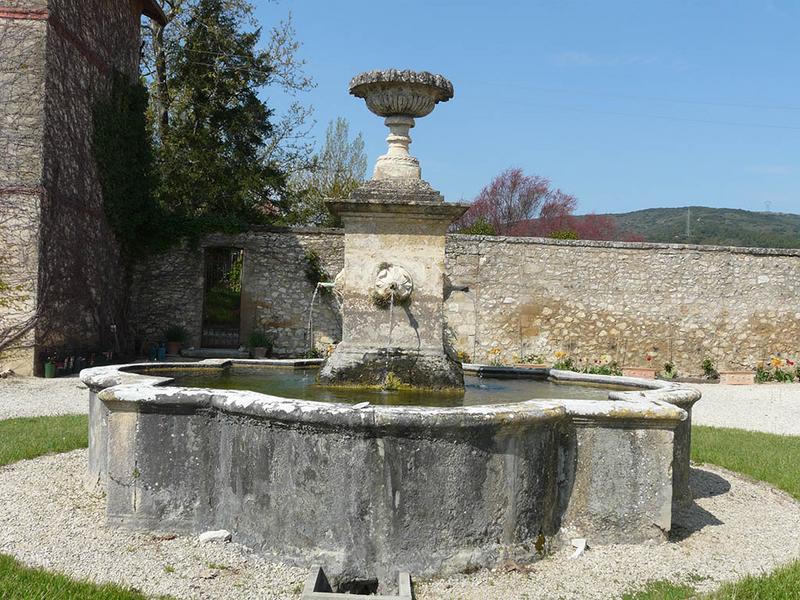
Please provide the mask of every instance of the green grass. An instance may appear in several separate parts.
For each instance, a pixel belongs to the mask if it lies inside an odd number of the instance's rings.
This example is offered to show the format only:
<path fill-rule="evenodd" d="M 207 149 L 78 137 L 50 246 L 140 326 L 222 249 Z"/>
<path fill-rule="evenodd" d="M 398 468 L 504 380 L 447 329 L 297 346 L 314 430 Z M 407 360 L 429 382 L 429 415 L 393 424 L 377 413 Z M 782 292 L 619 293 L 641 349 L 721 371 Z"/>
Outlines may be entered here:
<path fill-rule="evenodd" d="M 84 415 L 69 415 L 67 416 L 23 418 L 0 421 L 0 466 L 23 460 L 35 458 L 50 453 L 66 452 L 88 446 L 88 417 Z"/>
<path fill-rule="evenodd" d="M 23 460 L 35 458 L 46 454 L 65 452 L 88 446 L 88 417 L 84 415 L 24 418 L 0 421 L 0 466 Z M 136 591 L 113 585 L 98 585 L 88 582 L 74 581 L 63 575 L 26 567 L 10 556 L 0 554 L 0 600 L 143 600 L 147 597 Z"/>
<path fill-rule="evenodd" d="M 725 468 L 774 485 L 800 500 L 800 437 L 786 436 L 730 429 L 696 426 L 692 428 L 692 461 L 715 464 Z"/>
<path fill-rule="evenodd" d="M 696 596 L 696 592 L 691 586 L 675 584 L 667 581 L 650 581 L 643 589 L 635 592 L 622 595 L 622 600 L 685 600 L 690 599 Z"/>
<path fill-rule="evenodd" d="M 796 561 L 767 575 L 754 577 L 750 576 L 735 582 L 727 584 L 708 597 L 714 600 L 786 600 L 800 598 L 800 561 Z"/>
<path fill-rule="evenodd" d="M 0 599 L 5 600 L 146 600 L 147 596 L 143 595 L 137 591 L 113 585 L 98 585 L 83 581 L 74 581 L 63 575 L 26 567 L 11 557 L 0 554 Z M 160 598 L 167 600 L 166 596 Z"/>
<path fill-rule="evenodd" d="M 800 500 L 800 437 L 784 436 L 733 429 L 693 426 L 692 431 L 692 461 L 713 464 L 773 485 Z M 686 600 L 696 598 L 704 600 L 783 600 L 800 599 L 800 561 L 796 561 L 767 575 L 747 577 L 733 583 L 726 584 L 711 594 L 697 594 L 691 586 L 662 581 L 651 581 L 641 590 L 623 596 L 624 600 Z"/>

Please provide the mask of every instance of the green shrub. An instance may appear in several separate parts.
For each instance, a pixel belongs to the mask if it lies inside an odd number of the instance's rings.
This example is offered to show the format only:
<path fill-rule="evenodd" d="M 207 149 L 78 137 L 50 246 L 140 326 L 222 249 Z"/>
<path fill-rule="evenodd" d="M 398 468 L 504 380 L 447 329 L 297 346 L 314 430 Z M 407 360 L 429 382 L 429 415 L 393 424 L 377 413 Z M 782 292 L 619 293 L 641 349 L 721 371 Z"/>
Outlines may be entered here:
<path fill-rule="evenodd" d="M 167 342 L 172 342 L 185 343 L 188 338 L 188 332 L 183 326 L 179 325 L 173 325 L 166 329 L 164 333 L 164 337 Z"/>
<path fill-rule="evenodd" d="M 550 233 L 549 237 L 552 239 L 569 240 L 578 240 L 579 237 L 576 231 L 570 230 L 558 230 Z"/>
<path fill-rule="evenodd" d="M 720 376 L 716 369 L 714 361 L 710 358 L 706 357 L 702 363 L 702 368 L 704 375 L 707 379 L 716 379 Z"/>
<path fill-rule="evenodd" d="M 497 233 L 494 226 L 488 221 L 484 217 L 479 218 L 472 224 L 462 228 L 458 232 L 459 234 L 472 235 L 495 236 Z"/>
<path fill-rule="evenodd" d="M 253 330 L 249 337 L 249 346 L 252 348 L 266 348 L 268 354 L 271 353 L 274 343 L 274 341 L 272 337 L 262 330 Z"/>

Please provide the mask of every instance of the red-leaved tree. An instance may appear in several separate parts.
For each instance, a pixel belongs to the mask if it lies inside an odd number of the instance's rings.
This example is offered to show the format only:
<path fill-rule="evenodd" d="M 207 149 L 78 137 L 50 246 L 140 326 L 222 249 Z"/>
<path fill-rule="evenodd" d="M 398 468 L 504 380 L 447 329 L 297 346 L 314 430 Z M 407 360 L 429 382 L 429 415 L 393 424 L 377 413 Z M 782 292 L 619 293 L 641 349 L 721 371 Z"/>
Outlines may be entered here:
<path fill-rule="evenodd" d="M 549 232 L 557 230 L 567 216 L 571 215 L 577 203 L 576 199 L 560 190 L 551 188 L 550 181 L 542 177 L 525 175 L 521 168 L 512 168 L 503 172 L 481 191 L 468 211 L 455 225 L 456 230 L 469 230 L 479 224 L 488 224 L 498 235 L 545 235 Z M 532 222 L 535 222 L 536 233 L 527 232 Z M 515 231 L 521 226 L 526 233 L 519 233 Z"/>
<path fill-rule="evenodd" d="M 469 209 L 454 225 L 453 231 L 470 234 L 542 237 L 555 237 L 567 239 L 641 241 L 642 237 L 620 232 L 612 217 L 593 214 L 579 216 L 573 215 L 578 200 L 573 196 L 552 188 L 549 179 L 533 175 L 525 175 L 521 168 L 513 168 L 504 171 L 479 193 Z"/>

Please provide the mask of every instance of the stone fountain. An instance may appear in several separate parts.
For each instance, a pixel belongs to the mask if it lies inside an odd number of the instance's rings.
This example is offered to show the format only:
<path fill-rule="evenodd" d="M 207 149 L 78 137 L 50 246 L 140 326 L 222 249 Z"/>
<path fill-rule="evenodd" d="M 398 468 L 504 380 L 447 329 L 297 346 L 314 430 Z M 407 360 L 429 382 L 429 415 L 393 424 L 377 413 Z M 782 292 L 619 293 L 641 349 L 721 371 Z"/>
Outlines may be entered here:
<path fill-rule="evenodd" d="M 328 385 L 377 386 L 463 389 L 463 376 L 459 364 L 449 355 L 444 342 L 443 304 L 444 287 L 445 235 L 450 224 L 467 210 L 468 205 L 445 203 L 443 196 L 422 179 L 418 160 L 409 154 L 410 132 L 416 119 L 430 114 L 438 102 L 445 102 L 453 97 L 453 85 L 443 77 L 425 72 L 386 70 L 363 73 L 350 81 L 350 94 L 365 100 L 370 111 L 383 118 L 390 131 L 388 152 L 377 160 L 373 178 L 362 185 L 347 199 L 327 200 L 328 207 L 341 217 L 345 232 L 344 270 L 336 278 L 336 291 L 344 301 L 342 341 L 322 368 L 318 381 Z"/>
<path fill-rule="evenodd" d="M 268 387 L 270 393 L 222 387 L 252 378 L 254 369 L 268 373 L 312 366 L 309 360 L 212 360 L 195 363 L 117 365 L 84 370 L 80 378 L 90 389 L 89 475 L 105 487 L 108 523 L 139 529 L 196 533 L 227 529 L 234 541 L 298 565 L 320 565 L 347 591 L 366 582 L 394 585 L 400 572 L 433 576 L 513 563 L 527 564 L 580 538 L 592 545 L 654 543 L 667 540 L 675 508 L 684 509 L 692 502 L 688 482 L 692 407 L 701 393 L 669 382 L 558 371 L 467 366 L 487 383 L 494 374 L 584 385 L 623 386 L 594 400 L 569 397 L 549 400 L 531 390 L 528 399 L 511 403 L 439 406 L 427 405 L 441 394 L 418 393 L 416 405 L 393 406 L 371 401 L 352 403 L 297 399 Z M 390 126 L 389 152 L 378 160 L 374 176 L 347 199 L 329 201 L 345 225 L 345 266 L 333 288 L 344 300 L 343 341 L 321 370 L 320 379 L 330 385 L 462 388 L 462 368 L 448 356 L 443 338 L 445 231 L 467 206 L 447 204 L 420 176 L 419 163 L 408 154 L 408 132 L 417 117 L 429 114 L 438 102 L 452 98 L 452 86 L 443 78 L 425 73 L 387 71 L 362 74 L 351 82 L 351 90 Z M 191 383 L 211 372 L 218 380 Z M 391 395 L 361 389 L 373 399 Z"/>

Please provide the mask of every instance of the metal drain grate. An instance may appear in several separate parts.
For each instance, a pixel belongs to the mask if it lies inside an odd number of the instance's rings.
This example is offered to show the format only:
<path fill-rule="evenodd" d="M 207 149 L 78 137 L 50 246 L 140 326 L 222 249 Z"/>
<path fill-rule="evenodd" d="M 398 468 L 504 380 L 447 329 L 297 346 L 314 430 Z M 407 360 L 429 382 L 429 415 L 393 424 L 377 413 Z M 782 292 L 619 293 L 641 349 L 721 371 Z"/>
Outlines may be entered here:
<path fill-rule="evenodd" d="M 344 585 L 348 591 L 340 592 L 333 592 L 330 584 L 322 568 L 318 566 L 313 566 L 305 583 L 301 600 L 331 600 L 358 599 L 381 600 L 412 600 L 411 582 L 409 573 L 400 573 L 398 577 L 398 595 L 386 595 L 372 594 L 350 593 L 352 591 L 361 591 L 377 589 L 378 581 L 373 580 L 354 581 Z"/>

